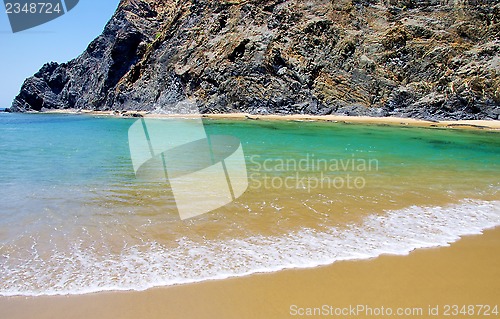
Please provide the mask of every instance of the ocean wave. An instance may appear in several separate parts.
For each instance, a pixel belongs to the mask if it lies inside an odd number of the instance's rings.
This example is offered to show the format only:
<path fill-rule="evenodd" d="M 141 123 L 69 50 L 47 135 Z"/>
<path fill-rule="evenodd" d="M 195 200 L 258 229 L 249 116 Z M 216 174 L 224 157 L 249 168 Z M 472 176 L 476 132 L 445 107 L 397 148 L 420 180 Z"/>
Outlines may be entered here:
<path fill-rule="evenodd" d="M 92 248 L 84 248 L 78 243 L 74 243 L 68 251 L 37 252 L 28 254 L 24 258 L 14 257 L 8 254 L 0 255 L 0 296 L 29 296 L 82 294 L 106 291 L 144 290 L 155 287 L 190 283 L 276 271 L 293 268 L 307 268 L 330 264 L 338 261 L 374 258 L 383 254 L 405 255 L 416 249 L 445 246 L 458 240 L 461 236 L 479 234 L 484 230 L 500 225 L 500 201 L 465 200 L 458 204 L 441 207 L 411 207 L 365 218 L 360 224 L 352 224 L 345 227 L 331 227 L 322 231 L 306 228 L 280 236 L 255 236 L 225 240 L 207 240 L 199 242 L 187 237 L 178 238 L 174 244 L 168 246 L 155 242 L 146 242 L 140 245 L 124 246 L 119 252 L 103 254 Z"/>

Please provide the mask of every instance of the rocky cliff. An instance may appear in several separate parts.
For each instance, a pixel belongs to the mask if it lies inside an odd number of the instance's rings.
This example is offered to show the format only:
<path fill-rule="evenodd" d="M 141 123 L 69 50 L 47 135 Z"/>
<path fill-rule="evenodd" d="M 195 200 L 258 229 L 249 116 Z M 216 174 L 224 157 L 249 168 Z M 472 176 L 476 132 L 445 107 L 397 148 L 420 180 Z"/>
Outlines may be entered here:
<path fill-rule="evenodd" d="M 131 110 L 163 111 L 176 102 L 189 98 L 196 101 L 202 113 L 242 112 L 287 114 L 292 113 L 397 116 L 433 119 L 498 119 L 500 114 L 500 0 L 494 0 L 288 0 L 123 0 L 100 36 L 92 42 L 81 56 L 65 64 L 50 63 L 43 66 L 38 73 L 26 80 L 12 106 L 13 111 L 60 109 Z"/>

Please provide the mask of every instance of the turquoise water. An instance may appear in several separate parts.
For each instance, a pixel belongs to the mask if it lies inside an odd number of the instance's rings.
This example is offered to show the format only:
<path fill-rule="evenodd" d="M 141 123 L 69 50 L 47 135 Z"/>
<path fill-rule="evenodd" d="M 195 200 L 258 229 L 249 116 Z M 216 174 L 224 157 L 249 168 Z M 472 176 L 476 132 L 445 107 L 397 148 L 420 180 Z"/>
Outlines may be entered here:
<path fill-rule="evenodd" d="M 157 286 L 236 276 L 293 267 L 308 267 L 346 259 L 375 257 L 383 253 L 403 254 L 415 248 L 444 245 L 465 234 L 474 233 L 500 224 L 500 133 L 496 132 L 321 123 L 226 120 L 204 120 L 207 135 L 230 135 L 240 139 L 247 164 L 249 187 L 245 194 L 232 203 L 205 215 L 185 221 L 179 220 L 175 203 L 165 184 L 139 181 L 134 174 L 128 144 L 128 129 L 137 120 L 70 115 L 0 114 L 0 295 L 31 295 L 83 293 L 107 290 L 139 290 Z M 166 124 L 191 120 L 169 119 Z"/>
<path fill-rule="evenodd" d="M 316 159 L 339 158 L 348 158 L 353 155 L 360 155 L 364 158 L 377 158 L 383 170 L 401 169 L 406 167 L 458 171 L 479 171 L 498 179 L 500 168 L 500 136 L 498 132 L 462 131 L 320 123 L 284 122 L 260 122 L 205 120 L 205 127 L 208 134 L 224 134 L 238 137 L 242 142 L 248 158 L 255 154 L 265 158 L 300 157 L 304 154 L 314 154 Z M 83 183 L 111 182 L 115 179 L 134 179 L 126 132 L 135 119 L 99 118 L 68 115 L 15 115 L 5 114 L 0 116 L 2 186 L 23 184 L 32 185 L 73 185 Z"/>

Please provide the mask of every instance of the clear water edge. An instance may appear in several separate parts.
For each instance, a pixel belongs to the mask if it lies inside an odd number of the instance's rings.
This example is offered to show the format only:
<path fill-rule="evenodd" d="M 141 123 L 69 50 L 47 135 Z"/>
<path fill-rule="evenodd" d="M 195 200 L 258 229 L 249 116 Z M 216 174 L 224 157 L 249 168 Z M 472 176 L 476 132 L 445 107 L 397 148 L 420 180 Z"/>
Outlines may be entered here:
<path fill-rule="evenodd" d="M 322 123 L 250 122 L 219 120 L 205 120 L 208 134 L 227 134 L 239 137 L 243 144 L 250 172 L 256 172 L 256 162 L 284 158 L 304 159 L 305 154 L 312 154 L 317 158 L 378 158 L 380 170 L 368 172 L 354 172 L 366 179 L 367 185 L 362 191 L 343 189 L 315 189 L 305 192 L 300 189 L 251 189 L 235 203 L 195 220 L 180 222 L 175 215 L 175 205 L 162 186 L 139 184 L 131 171 L 126 134 L 132 120 L 59 115 L 8 115 L 0 115 L 0 159 L 2 163 L 0 189 L 6 199 L 0 205 L 0 296 L 74 294 L 114 290 L 144 290 L 152 287 L 232 277 L 291 268 L 313 267 L 341 260 L 372 258 L 382 254 L 405 254 L 414 249 L 447 245 L 461 236 L 480 233 L 484 229 L 500 225 L 499 199 L 500 141 L 496 132 L 460 131 Z M 287 170 L 266 172 L 272 177 L 292 174 Z"/>

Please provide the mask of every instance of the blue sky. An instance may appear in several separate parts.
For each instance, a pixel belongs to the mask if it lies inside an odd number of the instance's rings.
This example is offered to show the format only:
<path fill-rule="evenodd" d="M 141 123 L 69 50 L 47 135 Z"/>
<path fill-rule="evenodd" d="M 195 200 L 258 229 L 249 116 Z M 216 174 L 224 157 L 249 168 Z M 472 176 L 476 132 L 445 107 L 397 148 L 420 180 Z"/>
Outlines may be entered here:
<path fill-rule="evenodd" d="M 82 53 L 90 42 L 100 34 L 119 4 L 119 0 L 81 0 L 75 8 L 64 15 L 54 20 L 35 28 L 14 34 L 11 30 L 3 2 L 0 6 L 0 108 L 10 107 L 12 101 L 17 94 L 24 80 L 38 71 L 43 64 L 51 61 L 66 62 L 76 57 Z"/>

